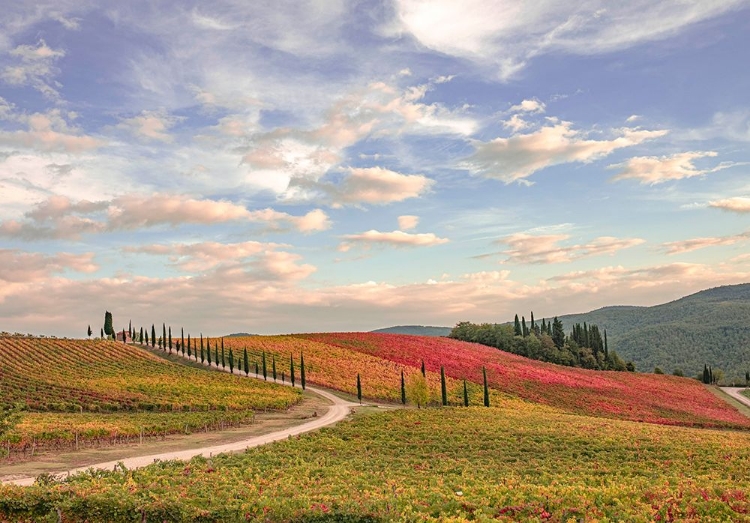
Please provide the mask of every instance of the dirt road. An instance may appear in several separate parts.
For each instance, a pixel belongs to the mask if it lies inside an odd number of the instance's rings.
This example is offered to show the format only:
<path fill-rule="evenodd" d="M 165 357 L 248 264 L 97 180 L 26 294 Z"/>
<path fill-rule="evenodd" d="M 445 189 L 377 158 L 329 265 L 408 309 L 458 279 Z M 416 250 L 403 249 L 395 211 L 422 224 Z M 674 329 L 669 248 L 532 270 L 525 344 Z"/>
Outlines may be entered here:
<path fill-rule="evenodd" d="M 739 387 L 721 387 L 721 390 L 729 395 L 733 398 L 747 406 L 750 407 L 750 399 L 739 392 L 747 389 Z"/>
<path fill-rule="evenodd" d="M 128 458 L 104 462 L 83 467 L 57 472 L 58 475 L 73 474 L 90 469 L 111 470 L 120 462 L 129 469 L 142 467 L 150 464 L 157 460 L 186 460 L 199 455 L 207 457 L 217 454 L 229 452 L 242 451 L 248 448 L 262 445 L 314 430 L 337 422 L 345 418 L 349 414 L 352 407 L 360 405 L 342 399 L 326 391 L 313 387 L 308 386 L 305 390 L 318 394 L 333 403 L 323 416 L 297 426 L 236 442 L 222 445 L 204 447 L 181 451 L 175 451 Z M 35 477 L 30 477 L 5 481 L 2 483 L 24 486 L 33 485 Z M 251 373 L 249 377 L 263 379 L 262 376 L 257 376 Z"/>

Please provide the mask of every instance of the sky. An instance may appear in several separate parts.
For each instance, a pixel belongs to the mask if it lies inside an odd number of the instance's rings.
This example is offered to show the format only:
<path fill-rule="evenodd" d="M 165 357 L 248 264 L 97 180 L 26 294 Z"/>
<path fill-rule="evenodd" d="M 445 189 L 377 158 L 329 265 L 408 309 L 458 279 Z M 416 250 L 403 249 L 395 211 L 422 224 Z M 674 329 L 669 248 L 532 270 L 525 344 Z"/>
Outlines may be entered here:
<path fill-rule="evenodd" d="M 750 0 L 678 0 L 611 2 L 440 0 L 247 2 L 242 0 L 97 2 L 92 0 L 22 1 L 6 4 L 0 22 L 0 331 L 83 337 L 89 324 L 97 333 L 108 309 L 117 328 L 165 323 L 202 334 L 360 331 L 401 324 L 452 326 L 459 321 L 502 322 L 533 312 L 537 319 L 614 305 L 655 305 L 716 286 L 750 281 Z"/>

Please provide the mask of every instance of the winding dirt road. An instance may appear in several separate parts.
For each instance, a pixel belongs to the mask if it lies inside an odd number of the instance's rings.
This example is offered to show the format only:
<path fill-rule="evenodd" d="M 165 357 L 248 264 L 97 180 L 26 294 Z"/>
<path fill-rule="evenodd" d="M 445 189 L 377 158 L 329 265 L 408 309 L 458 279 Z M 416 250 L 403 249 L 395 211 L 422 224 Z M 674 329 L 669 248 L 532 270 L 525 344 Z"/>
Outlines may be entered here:
<path fill-rule="evenodd" d="M 346 401 L 326 391 L 313 387 L 306 386 L 306 390 L 322 396 L 333 403 L 325 414 L 308 422 L 293 427 L 240 441 L 222 445 L 212 446 L 181 451 L 175 451 L 110 461 L 90 465 L 83 467 L 57 472 L 56 475 L 75 474 L 89 469 L 112 470 L 118 463 L 122 463 L 128 469 L 144 467 L 158 460 L 188 460 L 196 456 L 210 457 L 216 454 L 240 451 L 276 441 L 331 425 L 343 419 L 349 414 L 352 407 L 361 405 Z M 36 477 L 29 477 L 4 481 L 3 484 L 11 484 L 23 486 L 31 486 L 34 482 Z M 263 377 L 251 373 L 248 377 L 263 379 Z M 228 372 L 230 369 L 219 369 Z"/>
<path fill-rule="evenodd" d="M 741 394 L 741 390 L 742 391 L 747 389 L 740 387 L 721 387 L 721 390 L 740 402 L 750 407 L 750 398 Z"/>

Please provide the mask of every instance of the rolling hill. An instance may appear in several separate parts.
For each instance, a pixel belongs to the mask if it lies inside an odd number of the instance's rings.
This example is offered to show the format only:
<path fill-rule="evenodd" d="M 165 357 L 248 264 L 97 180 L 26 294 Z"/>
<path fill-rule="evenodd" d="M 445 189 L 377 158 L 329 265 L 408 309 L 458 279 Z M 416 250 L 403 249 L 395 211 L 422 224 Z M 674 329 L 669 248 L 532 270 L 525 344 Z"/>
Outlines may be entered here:
<path fill-rule="evenodd" d="M 413 325 L 402 325 L 400 326 L 395 326 L 373 330 L 371 332 L 375 333 L 398 334 L 402 334 L 422 336 L 448 336 L 452 328 L 450 327 L 429 326 Z"/>
<path fill-rule="evenodd" d="M 586 313 L 560 316 L 567 333 L 575 323 L 597 324 L 600 329 L 606 329 L 610 348 L 615 350 L 625 359 L 634 361 L 638 371 L 649 372 L 658 366 L 668 374 L 679 368 L 688 376 L 696 376 L 702 371 L 705 363 L 723 372 L 727 380 L 744 382 L 745 372 L 750 371 L 750 283 L 715 288 L 702 291 L 665 304 L 649 307 L 635 307 L 623 306 L 607 307 Z"/>

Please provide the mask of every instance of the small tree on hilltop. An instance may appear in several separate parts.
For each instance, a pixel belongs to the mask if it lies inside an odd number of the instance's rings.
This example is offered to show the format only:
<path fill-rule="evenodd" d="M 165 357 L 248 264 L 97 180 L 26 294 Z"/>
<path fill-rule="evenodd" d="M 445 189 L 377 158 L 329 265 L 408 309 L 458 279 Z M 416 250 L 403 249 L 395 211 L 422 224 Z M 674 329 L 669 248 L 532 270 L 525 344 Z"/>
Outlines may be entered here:
<path fill-rule="evenodd" d="M 152 325 L 151 334 L 151 342 L 152 348 L 155 347 L 156 341 L 155 327 L 153 323 Z"/>
<path fill-rule="evenodd" d="M 87 331 L 87 334 L 89 338 L 90 338 L 92 334 L 92 330 L 89 324 Z"/>
<path fill-rule="evenodd" d="M 115 332 L 113 328 L 113 320 L 111 312 L 105 310 L 105 317 L 103 329 L 104 333 L 110 336 L 115 337 Z"/>
<path fill-rule="evenodd" d="M 104 338 L 104 330 L 102 327 L 101 330 L 100 336 L 103 340 Z"/>

